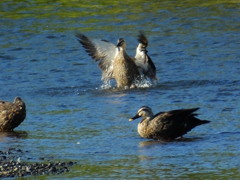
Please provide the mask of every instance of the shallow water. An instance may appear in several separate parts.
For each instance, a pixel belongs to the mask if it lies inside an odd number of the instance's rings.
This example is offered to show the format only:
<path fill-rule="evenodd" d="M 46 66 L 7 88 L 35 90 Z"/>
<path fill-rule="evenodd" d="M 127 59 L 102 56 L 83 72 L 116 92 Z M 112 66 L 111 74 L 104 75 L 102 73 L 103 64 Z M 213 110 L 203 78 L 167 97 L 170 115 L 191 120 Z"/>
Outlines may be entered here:
<path fill-rule="evenodd" d="M 154 179 L 162 178 L 167 179 L 176 178 L 181 179 L 229 179 L 240 179 L 240 126 L 239 122 L 240 108 L 240 38 L 240 3 L 236 1 L 212 1 L 204 3 L 197 1 L 186 2 L 172 1 L 127 1 L 123 3 L 116 1 L 69 1 L 61 0 L 50 3 L 46 1 L 27 1 L 21 2 L 8 0 L 0 2 L 1 27 L 0 32 L 0 84 L 1 88 L 0 99 L 12 101 L 15 96 L 20 96 L 27 103 L 27 119 L 17 128 L 15 133 L 0 133 L 0 146 L 2 151 L 12 147 L 17 147 L 30 152 L 21 159 L 29 161 L 38 161 L 42 159 L 61 160 L 72 160 L 77 161 L 77 165 L 73 167 L 69 173 L 57 176 L 43 176 L 44 179 L 77 179 L 81 178 Z M 93 38 L 103 38 L 115 43 L 119 37 L 124 37 L 128 44 L 127 48 L 130 55 L 134 55 L 137 42 L 136 37 L 139 30 L 143 30 L 149 38 L 149 54 L 152 58 L 157 68 L 158 84 L 154 87 L 125 90 L 101 89 L 101 73 L 96 64 L 81 47 L 74 36 L 77 30 Z M 211 123 L 196 128 L 186 135 L 185 139 L 172 142 L 158 142 L 141 138 L 137 133 L 137 121 L 132 122 L 128 121 L 142 105 L 151 106 L 154 112 L 183 108 L 200 107 L 199 118 L 210 120 Z M 22 179 L 34 179 L 34 177 L 28 177 Z"/>

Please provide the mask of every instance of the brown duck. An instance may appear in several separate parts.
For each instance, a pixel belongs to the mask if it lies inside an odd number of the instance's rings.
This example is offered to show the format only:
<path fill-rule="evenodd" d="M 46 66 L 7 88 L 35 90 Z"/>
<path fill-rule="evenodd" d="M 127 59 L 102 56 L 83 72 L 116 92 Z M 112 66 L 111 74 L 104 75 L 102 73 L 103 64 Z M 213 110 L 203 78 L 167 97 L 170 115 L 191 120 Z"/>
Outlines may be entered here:
<path fill-rule="evenodd" d="M 181 109 L 164 112 L 156 113 L 158 114 L 154 115 L 151 109 L 147 106 L 144 106 L 139 109 L 137 113 L 133 118 L 129 119 L 129 121 L 131 121 L 140 117 L 142 117 L 141 121 L 138 125 L 138 132 L 141 137 L 146 138 L 162 140 L 172 140 L 176 138 L 181 137 L 185 134 L 190 131 L 195 127 L 202 124 L 208 123 L 211 121 L 205 120 L 201 120 L 195 117 L 197 114 L 193 113 L 199 109 L 200 108 L 185 109 Z"/>
<path fill-rule="evenodd" d="M 13 102 L 14 103 L 4 101 L 0 101 L 0 131 L 13 131 L 13 129 L 20 125 L 24 120 L 26 116 L 26 108 L 25 104 L 20 97 L 16 97 Z"/>
<path fill-rule="evenodd" d="M 116 46 L 113 44 L 105 40 L 91 39 L 84 35 L 79 32 L 76 36 L 89 55 L 94 59 L 99 62 L 99 66 L 102 71 L 102 79 L 106 85 L 112 79 L 116 79 L 117 87 L 120 88 L 124 88 L 135 87 L 136 82 L 138 82 L 143 78 L 148 78 L 151 80 L 156 79 L 156 70 L 155 66 L 148 55 L 146 49 L 148 41 L 142 32 L 138 38 L 139 44 L 137 48 L 135 58 L 130 57 L 126 52 L 126 43 L 124 39 L 120 38 Z"/>

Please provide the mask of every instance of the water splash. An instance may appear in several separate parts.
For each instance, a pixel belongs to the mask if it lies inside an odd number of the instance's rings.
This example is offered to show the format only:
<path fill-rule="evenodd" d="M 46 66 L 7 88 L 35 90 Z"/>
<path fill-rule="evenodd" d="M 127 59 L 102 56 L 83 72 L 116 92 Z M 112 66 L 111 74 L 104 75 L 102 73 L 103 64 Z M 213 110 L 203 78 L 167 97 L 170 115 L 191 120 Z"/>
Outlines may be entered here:
<path fill-rule="evenodd" d="M 105 90 L 110 89 L 111 89 L 115 86 L 113 86 L 111 81 L 106 81 L 101 85 L 101 89 Z"/>
<path fill-rule="evenodd" d="M 151 80 L 144 78 L 139 79 L 141 80 L 136 80 L 134 84 L 137 88 L 146 88 L 153 87 L 157 85 L 157 80 L 155 81 L 149 81 Z"/>
<path fill-rule="evenodd" d="M 126 89 L 140 88 L 144 88 L 155 87 L 157 84 L 157 80 L 151 81 L 150 80 L 143 77 L 139 78 L 141 79 L 135 80 L 135 81 L 131 87 L 129 88 L 130 87 L 123 88 Z M 108 82 L 104 82 L 101 86 L 100 88 L 104 90 L 112 89 L 116 89 L 116 84 L 111 81 L 106 81 Z"/>

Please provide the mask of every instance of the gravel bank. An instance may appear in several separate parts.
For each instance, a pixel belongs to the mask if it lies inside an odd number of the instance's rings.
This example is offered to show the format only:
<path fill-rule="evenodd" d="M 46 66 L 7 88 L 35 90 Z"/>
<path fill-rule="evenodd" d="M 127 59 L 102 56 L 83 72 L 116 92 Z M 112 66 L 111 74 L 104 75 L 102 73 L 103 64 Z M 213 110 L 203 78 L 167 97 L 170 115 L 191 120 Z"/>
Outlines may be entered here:
<path fill-rule="evenodd" d="M 0 151 L 0 178 L 3 177 L 22 177 L 32 175 L 36 176 L 38 175 L 42 175 L 59 174 L 69 172 L 69 167 L 74 165 L 76 163 L 71 161 L 65 162 L 43 161 L 45 162 L 22 162 L 21 159 L 21 155 L 28 152 L 23 152 L 21 149 L 11 148 L 7 151 Z"/>

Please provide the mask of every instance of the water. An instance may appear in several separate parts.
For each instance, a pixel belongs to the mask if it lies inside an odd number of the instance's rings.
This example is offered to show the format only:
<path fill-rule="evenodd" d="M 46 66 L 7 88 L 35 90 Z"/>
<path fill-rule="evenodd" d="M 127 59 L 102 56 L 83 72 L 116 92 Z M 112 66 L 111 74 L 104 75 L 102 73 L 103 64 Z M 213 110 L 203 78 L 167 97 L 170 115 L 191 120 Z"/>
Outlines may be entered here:
<path fill-rule="evenodd" d="M 30 161 L 40 161 L 40 159 L 63 160 L 72 160 L 77 161 L 77 165 L 73 167 L 69 173 L 57 176 L 43 176 L 44 179 L 114 178 L 119 179 L 161 179 L 240 179 L 240 149 L 240 135 L 239 126 L 240 105 L 239 101 L 240 93 L 240 31 L 240 5 L 238 1 L 213 1 L 201 3 L 197 1 L 186 2 L 172 1 L 159 2 L 131 1 L 122 2 L 118 1 L 55 1 L 51 3 L 47 1 L 1 1 L 0 58 L 0 84 L 1 88 L 0 99 L 12 101 L 15 96 L 20 96 L 27 103 L 27 118 L 16 130 L 14 134 L 1 133 L 0 138 L 1 150 L 6 150 L 11 147 L 17 147 L 30 152 L 20 159 Z M 136 36 L 139 30 L 143 30 L 149 38 L 149 53 L 157 68 L 158 84 L 154 87 L 134 89 L 121 91 L 110 89 L 101 89 L 101 73 L 96 64 L 81 47 L 74 36 L 77 30 L 93 38 L 103 38 L 115 43 L 119 37 L 125 37 L 127 44 L 128 54 L 134 55 L 137 44 Z M 183 108 L 201 107 L 199 118 L 210 120 L 210 124 L 199 126 L 186 135 L 184 140 L 171 142 L 157 142 L 141 138 L 137 133 L 137 121 L 132 122 L 128 121 L 142 105 L 151 106 L 154 112 Z M 35 179 L 35 177 L 28 177 L 22 179 Z"/>

